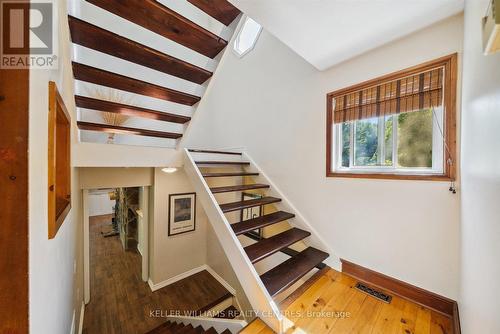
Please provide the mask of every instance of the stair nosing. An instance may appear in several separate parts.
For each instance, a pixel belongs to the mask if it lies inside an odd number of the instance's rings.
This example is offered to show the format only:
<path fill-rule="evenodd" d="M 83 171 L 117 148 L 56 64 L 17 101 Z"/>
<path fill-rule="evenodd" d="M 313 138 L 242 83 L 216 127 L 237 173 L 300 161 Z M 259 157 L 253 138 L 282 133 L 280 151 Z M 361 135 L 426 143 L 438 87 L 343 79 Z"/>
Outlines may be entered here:
<path fill-rule="evenodd" d="M 243 176 L 241 177 L 248 176 L 257 176 L 260 174 L 256 172 L 243 172 L 225 173 L 221 172 L 219 173 L 202 173 L 202 176 L 206 178 L 211 177 L 236 177 Z"/>
<path fill-rule="evenodd" d="M 196 161 L 194 162 L 198 165 L 250 165 L 250 162 L 244 161 Z"/>
<path fill-rule="evenodd" d="M 268 238 L 263 239 L 260 241 L 251 245 L 244 247 L 244 249 L 251 262 L 254 264 L 280 251 L 280 250 L 289 246 L 310 236 L 311 234 L 310 232 L 295 227 L 280 233 Z M 281 238 L 283 238 L 288 235 L 292 235 L 293 238 L 289 240 L 285 239 L 284 242 L 280 243 L 278 247 L 271 248 L 265 253 L 261 252 L 256 254 L 248 254 L 255 249 L 264 245 L 271 244 L 269 245 L 277 244 L 277 241 Z M 300 235 L 294 236 L 295 233 Z"/>
<path fill-rule="evenodd" d="M 216 187 L 210 188 L 211 192 L 215 194 L 218 193 L 233 192 L 249 190 L 261 189 L 265 189 L 270 188 L 270 186 L 266 184 L 251 184 L 249 185 L 244 185 L 226 186 Z"/>
<path fill-rule="evenodd" d="M 233 231 L 236 235 L 240 235 L 250 231 L 272 225 L 295 217 L 295 214 L 290 213 L 283 211 L 278 211 L 273 213 L 254 218 L 236 223 L 231 225 Z M 279 217 L 272 219 L 273 215 Z"/>
<path fill-rule="evenodd" d="M 219 205 L 221 209 L 224 213 L 235 211 L 252 207 L 271 204 L 281 202 L 281 198 L 271 197 L 263 197 L 263 198 L 256 200 L 250 200 L 233 202 L 221 204 Z M 238 206 L 235 205 L 238 204 L 242 204 Z M 234 207 L 230 207 L 233 206 L 234 204 Z"/>
<path fill-rule="evenodd" d="M 330 256 L 329 254 L 313 247 L 309 247 L 304 250 L 295 256 L 283 262 L 277 266 L 269 270 L 260 276 L 262 281 L 268 290 L 269 294 L 273 297 L 285 290 L 291 286 L 303 277 L 310 271 L 316 267 L 313 265 L 306 271 L 299 273 L 299 276 L 295 277 L 291 280 L 286 282 L 287 283 L 275 291 L 270 291 L 268 285 L 266 282 L 266 276 L 277 271 L 281 268 L 285 267 L 291 263 L 294 263 L 294 261 L 298 261 L 297 259 L 304 256 L 308 252 L 318 252 L 321 259 L 318 263 L 323 261 Z"/>

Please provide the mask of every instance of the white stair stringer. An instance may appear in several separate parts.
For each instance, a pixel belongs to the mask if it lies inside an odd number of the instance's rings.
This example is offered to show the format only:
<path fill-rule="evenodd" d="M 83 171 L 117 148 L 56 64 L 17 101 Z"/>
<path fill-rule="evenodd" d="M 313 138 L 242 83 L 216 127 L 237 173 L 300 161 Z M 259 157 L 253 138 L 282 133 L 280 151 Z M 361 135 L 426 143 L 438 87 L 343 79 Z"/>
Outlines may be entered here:
<path fill-rule="evenodd" d="M 204 209 L 220 243 L 234 270 L 257 316 L 261 318 L 270 327 L 277 333 L 282 333 L 282 328 L 283 318 L 277 305 L 267 291 L 258 274 L 253 265 L 248 258 L 237 236 L 234 234 L 229 222 L 220 207 L 188 150 L 184 148 L 184 169 L 190 180 Z"/>

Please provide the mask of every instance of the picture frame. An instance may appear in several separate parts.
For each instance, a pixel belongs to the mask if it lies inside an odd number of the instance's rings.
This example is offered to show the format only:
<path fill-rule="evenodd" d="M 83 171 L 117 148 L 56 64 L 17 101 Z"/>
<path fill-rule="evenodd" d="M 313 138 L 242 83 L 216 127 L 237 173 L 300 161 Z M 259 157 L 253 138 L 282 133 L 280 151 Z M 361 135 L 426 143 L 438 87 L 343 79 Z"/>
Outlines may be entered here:
<path fill-rule="evenodd" d="M 195 231 L 196 227 L 196 192 L 190 193 L 169 194 L 168 232 L 168 236 L 172 236 Z"/>

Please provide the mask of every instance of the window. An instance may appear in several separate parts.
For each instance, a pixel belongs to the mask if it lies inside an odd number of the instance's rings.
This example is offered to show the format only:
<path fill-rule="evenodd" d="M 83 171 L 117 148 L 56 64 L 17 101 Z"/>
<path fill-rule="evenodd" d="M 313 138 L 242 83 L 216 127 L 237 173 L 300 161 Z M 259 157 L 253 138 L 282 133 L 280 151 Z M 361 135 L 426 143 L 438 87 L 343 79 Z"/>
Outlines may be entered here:
<path fill-rule="evenodd" d="M 409 69 L 335 92 L 327 94 L 327 176 L 344 177 L 387 178 L 441 180 L 454 180 L 455 170 L 455 120 L 456 54 Z"/>
<path fill-rule="evenodd" d="M 260 25 L 251 18 L 247 17 L 240 30 L 235 40 L 233 48 L 236 54 L 240 57 L 242 57 L 250 51 L 252 50 L 255 45 L 259 35 L 262 29 L 261 25 Z"/>

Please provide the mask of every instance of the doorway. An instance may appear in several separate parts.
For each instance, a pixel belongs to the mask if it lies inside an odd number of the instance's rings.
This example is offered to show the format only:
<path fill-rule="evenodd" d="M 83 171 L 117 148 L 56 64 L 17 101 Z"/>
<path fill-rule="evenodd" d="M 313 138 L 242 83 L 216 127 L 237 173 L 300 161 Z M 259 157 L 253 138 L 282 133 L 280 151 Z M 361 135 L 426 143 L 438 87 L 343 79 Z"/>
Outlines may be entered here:
<path fill-rule="evenodd" d="M 85 304 L 90 304 L 93 295 L 99 300 L 105 297 L 108 290 L 119 280 L 123 283 L 128 281 L 134 284 L 138 281 L 147 282 L 149 278 L 149 262 L 148 241 L 149 217 L 148 213 L 149 205 L 149 187 L 120 187 L 83 190 L 84 238 L 84 267 L 85 287 L 84 292 Z"/>

